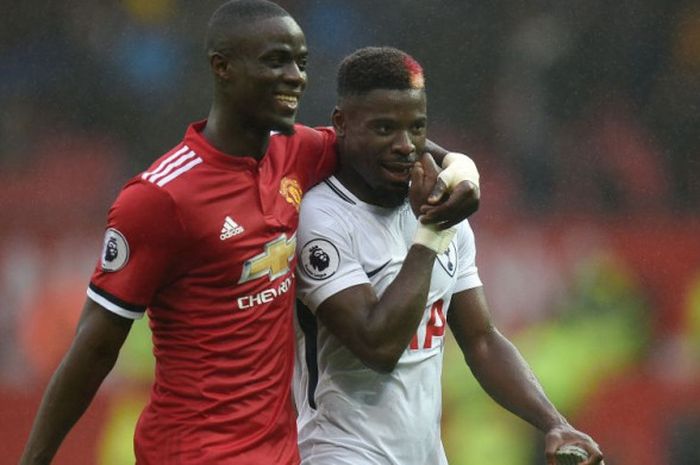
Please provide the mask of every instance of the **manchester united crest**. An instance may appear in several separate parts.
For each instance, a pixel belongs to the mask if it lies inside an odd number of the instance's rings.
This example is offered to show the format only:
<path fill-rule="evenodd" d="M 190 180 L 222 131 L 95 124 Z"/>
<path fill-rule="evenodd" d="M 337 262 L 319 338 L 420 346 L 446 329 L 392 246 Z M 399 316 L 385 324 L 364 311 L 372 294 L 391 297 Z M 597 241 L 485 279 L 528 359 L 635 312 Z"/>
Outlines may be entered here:
<path fill-rule="evenodd" d="M 297 180 L 292 178 L 284 177 L 280 183 L 280 187 L 279 192 L 285 199 L 288 203 L 292 204 L 297 211 L 299 211 L 302 194 L 302 190 Z"/>

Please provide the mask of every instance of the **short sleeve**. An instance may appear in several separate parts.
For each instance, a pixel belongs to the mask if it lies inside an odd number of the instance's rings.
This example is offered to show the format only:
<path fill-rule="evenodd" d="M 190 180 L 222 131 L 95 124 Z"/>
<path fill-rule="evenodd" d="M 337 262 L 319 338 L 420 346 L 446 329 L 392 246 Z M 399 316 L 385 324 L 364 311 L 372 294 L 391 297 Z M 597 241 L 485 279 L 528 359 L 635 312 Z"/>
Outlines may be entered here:
<path fill-rule="evenodd" d="M 352 233 L 338 224 L 331 214 L 313 206 L 313 202 L 302 202 L 300 217 L 300 226 L 298 230 L 298 242 L 300 246 L 297 252 L 298 257 L 297 274 L 297 296 L 314 314 L 320 304 L 333 295 L 349 287 L 361 284 L 370 284 L 369 279 L 360 263 L 356 260 L 357 253 L 353 251 Z"/>
<path fill-rule="evenodd" d="M 160 288 L 172 279 L 177 258 L 180 253 L 185 236 L 175 204 L 168 193 L 151 184 L 134 180 L 124 188 L 110 209 L 104 239 L 102 253 L 94 271 L 87 291 L 88 297 L 105 308 L 121 316 L 134 319 L 142 317 L 145 311 Z"/>
<path fill-rule="evenodd" d="M 458 225 L 458 231 L 456 236 L 458 251 L 458 269 L 457 278 L 453 294 L 455 293 L 481 286 L 481 282 L 475 260 L 476 255 L 475 236 L 467 220 L 465 220 Z"/>

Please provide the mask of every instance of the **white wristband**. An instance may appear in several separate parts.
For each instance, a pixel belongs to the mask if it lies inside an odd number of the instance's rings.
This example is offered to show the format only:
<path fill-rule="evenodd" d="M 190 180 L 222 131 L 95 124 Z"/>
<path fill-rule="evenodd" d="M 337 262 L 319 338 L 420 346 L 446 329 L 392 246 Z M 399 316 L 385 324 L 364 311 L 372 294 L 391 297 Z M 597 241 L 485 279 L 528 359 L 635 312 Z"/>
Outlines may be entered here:
<path fill-rule="evenodd" d="M 434 251 L 438 254 L 444 253 L 448 248 L 450 243 L 456 232 L 456 227 L 454 226 L 443 230 L 439 230 L 433 225 L 429 225 L 419 224 L 415 233 L 413 241 L 414 244 L 420 244 Z"/>
<path fill-rule="evenodd" d="M 475 164 L 471 158 L 463 154 L 454 152 L 450 152 L 445 155 L 442 162 L 443 170 L 438 176 L 444 182 L 448 189 L 455 187 L 460 181 L 468 181 L 479 187 L 479 173 Z"/>

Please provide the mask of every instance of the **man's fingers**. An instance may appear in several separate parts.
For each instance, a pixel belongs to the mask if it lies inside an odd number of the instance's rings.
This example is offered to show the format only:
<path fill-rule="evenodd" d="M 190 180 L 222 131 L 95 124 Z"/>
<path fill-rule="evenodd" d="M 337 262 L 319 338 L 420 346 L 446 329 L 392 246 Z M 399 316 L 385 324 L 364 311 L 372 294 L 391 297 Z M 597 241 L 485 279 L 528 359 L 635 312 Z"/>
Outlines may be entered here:
<path fill-rule="evenodd" d="M 433 205 L 439 203 L 447 193 L 447 188 L 446 184 L 442 179 L 438 177 L 440 169 L 432 156 L 429 152 L 424 152 L 421 158 L 421 162 L 424 168 L 426 183 L 431 183 L 435 182 L 435 184 L 427 199 L 428 203 Z"/>
<path fill-rule="evenodd" d="M 424 168 L 427 177 L 432 179 L 437 178 L 440 171 L 440 169 L 432 156 L 429 152 L 424 152 L 421 157 L 421 162 Z"/>
<path fill-rule="evenodd" d="M 411 185 L 414 185 L 419 188 L 423 187 L 424 179 L 424 174 L 423 165 L 419 162 L 415 162 L 411 170 Z"/>
<path fill-rule="evenodd" d="M 465 182 L 460 182 L 444 201 L 435 205 L 430 204 L 421 206 L 420 211 L 420 218 L 422 223 L 426 223 L 437 224 L 441 229 L 449 227 L 459 222 L 479 209 L 479 191 L 471 183 Z"/>
<path fill-rule="evenodd" d="M 429 204 L 435 205 L 442 201 L 443 197 L 448 194 L 447 187 L 445 183 L 441 178 L 437 178 L 435 185 L 430 194 L 427 200 Z"/>
<path fill-rule="evenodd" d="M 462 220 L 455 218 L 445 218 L 446 214 L 444 213 L 450 213 L 449 206 L 446 208 L 444 204 L 437 207 L 421 206 L 419 219 L 422 224 L 433 224 L 440 230 L 446 229 L 459 223 Z"/>

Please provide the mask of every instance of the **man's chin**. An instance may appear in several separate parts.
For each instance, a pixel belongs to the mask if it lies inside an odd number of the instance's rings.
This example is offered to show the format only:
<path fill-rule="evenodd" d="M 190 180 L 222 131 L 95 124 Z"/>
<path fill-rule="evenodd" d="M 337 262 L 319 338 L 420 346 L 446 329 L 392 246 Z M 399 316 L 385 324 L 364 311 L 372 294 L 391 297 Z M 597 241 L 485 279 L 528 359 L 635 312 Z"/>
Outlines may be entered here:
<path fill-rule="evenodd" d="M 383 199 L 382 206 L 389 208 L 396 208 L 402 205 L 406 202 L 408 193 L 408 188 L 404 189 L 399 188 L 385 191 L 385 192 L 382 196 Z"/>
<path fill-rule="evenodd" d="M 273 124 L 271 130 L 277 132 L 281 134 L 290 136 L 295 133 L 294 123 L 295 125 L 295 119 L 293 118 L 288 121 L 278 121 Z"/>

